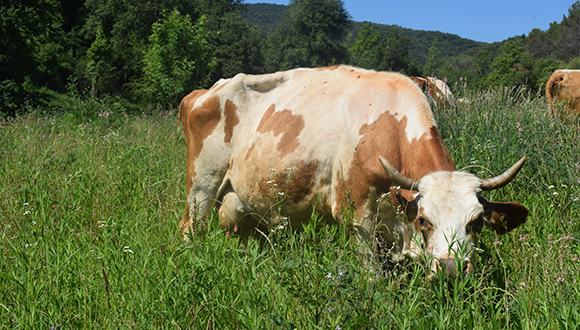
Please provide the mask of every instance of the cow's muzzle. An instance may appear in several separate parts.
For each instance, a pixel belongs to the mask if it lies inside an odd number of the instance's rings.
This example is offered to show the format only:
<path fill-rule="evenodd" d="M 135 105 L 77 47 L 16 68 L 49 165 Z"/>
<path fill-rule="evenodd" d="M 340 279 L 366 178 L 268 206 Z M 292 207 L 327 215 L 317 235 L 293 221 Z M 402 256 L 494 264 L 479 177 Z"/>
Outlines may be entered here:
<path fill-rule="evenodd" d="M 467 259 L 462 262 L 458 262 L 453 255 L 451 255 L 445 258 L 441 258 L 435 261 L 435 272 L 428 276 L 430 280 L 435 280 L 438 274 L 446 275 L 446 277 L 454 280 L 461 276 L 465 277 L 471 272 L 472 266 Z"/>

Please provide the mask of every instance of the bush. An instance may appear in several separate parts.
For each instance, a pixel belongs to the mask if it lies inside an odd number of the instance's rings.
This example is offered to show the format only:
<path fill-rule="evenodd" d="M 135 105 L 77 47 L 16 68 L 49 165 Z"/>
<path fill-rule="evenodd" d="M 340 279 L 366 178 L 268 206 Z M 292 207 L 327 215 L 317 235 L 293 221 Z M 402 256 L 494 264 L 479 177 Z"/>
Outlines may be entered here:
<path fill-rule="evenodd" d="M 153 24 L 152 34 L 149 38 L 150 46 L 144 57 L 143 77 L 137 89 L 137 93 L 143 95 L 147 103 L 157 105 L 175 107 L 189 91 L 203 87 L 208 81 L 215 64 L 215 59 L 208 51 L 208 44 L 210 36 L 209 30 L 205 28 L 206 17 L 202 16 L 194 26 L 189 15 L 183 16 L 175 9 L 168 15 L 164 13 L 163 19 Z"/>

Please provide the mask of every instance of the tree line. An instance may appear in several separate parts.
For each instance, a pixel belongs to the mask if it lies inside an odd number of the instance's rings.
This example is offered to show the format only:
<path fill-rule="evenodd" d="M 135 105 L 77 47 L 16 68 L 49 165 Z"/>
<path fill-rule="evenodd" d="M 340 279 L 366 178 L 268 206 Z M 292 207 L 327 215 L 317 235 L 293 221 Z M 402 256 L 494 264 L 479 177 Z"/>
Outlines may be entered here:
<path fill-rule="evenodd" d="M 243 17 L 248 5 L 241 0 L 29 0 L 25 1 L 3 1 L 0 7 L 0 30 L 3 36 L 0 40 L 0 110 L 3 115 L 13 115 L 19 110 L 40 106 L 47 109 L 58 109 L 63 95 L 75 94 L 90 98 L 114 97 L 128 107 L 160 106 L 175 107 L 184 95 L 194 89 L 208 87 L 220 78 L 231 77 L 240 72 L 259 74 L 300 67 L 323 66 L 344 63 L 371 69 L 397 71 L 410 75 L 438 76 L 451 82 L 468 81 L 471 88 L 485 88 L 496 85 L 523 86 L 536 90 L 542 87 L 551 72 L 558 68 L 580 68 L 580 2 L 574 3 L 560 22 L 553 22 L 548 30 L 533 29 L 528 35 L 516 36 L 505 41 L 491 44 L 471 44 L 460 54 L 450 55 L 447 50 L 451 48 L 444 35 L 427 45 L 422 34 L 409 35 L 409 30 L 394 26 L 352 22 L 342 0 L 291 0 L 270 29 L 258 28 Z M 424 50 L 416 51 L 419 43 Z"/>

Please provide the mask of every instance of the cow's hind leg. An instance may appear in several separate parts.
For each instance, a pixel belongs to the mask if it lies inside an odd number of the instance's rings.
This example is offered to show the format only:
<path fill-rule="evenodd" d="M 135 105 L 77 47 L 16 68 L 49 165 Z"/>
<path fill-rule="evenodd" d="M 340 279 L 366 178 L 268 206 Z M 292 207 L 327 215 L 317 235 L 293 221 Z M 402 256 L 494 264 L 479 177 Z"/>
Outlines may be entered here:
<path fill-rule="evenodd" d="M 212 208 L 215 207 L 218 201 L 218 196 L 222 196 L 227 186 L 229 186 L 229 178 L 225 175 L 208 175 L 202 176 L 198 175 L 188 183 L 188 189 L 187 202 L 183 216 L 180 222 L 180 229 L 184 239 L 188 240 L 188 234 L 193 234 L 198 226 L 209 219 Z"/>
<path fill-rule="evenodd" d="M 186 202 L 184 213 L 181 220 L 179 224 L 180 231 L 184 239 L 186 239 L 187 234 L 191 228 L 195 227 L 194 226 L 192 219 L 190 215 L 189 204 Z"/>

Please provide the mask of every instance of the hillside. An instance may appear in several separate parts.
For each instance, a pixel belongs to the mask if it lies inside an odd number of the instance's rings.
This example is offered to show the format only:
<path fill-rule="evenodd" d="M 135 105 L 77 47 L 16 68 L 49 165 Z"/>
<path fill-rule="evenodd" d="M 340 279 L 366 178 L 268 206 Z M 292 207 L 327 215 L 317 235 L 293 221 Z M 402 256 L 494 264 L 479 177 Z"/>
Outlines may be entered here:
<path fill-rule="evenodd" d="M 272 4 L 266 3 L 259 3 L 257 4 L 247 4 L 246 6 L 247 10 L 241 12 L 241 15 L 249 24 L 254 25 L 266 32 L 268 34 L 274 32 L 279 16 L 287 10 L 287 6 L 283 5 Z"/>
<path fill-rule="evenodd" d="M 424 65 L 427 61 L 429 47 L 437 39 L 437 46 L 441 53 L 445 57 L 456 56 L 462 53 L 470 55 L 474 55 L 484 46 L 489 44 L 463 38 L 457 35 L 435 31 L 426 31 L 409 29 L 395 25 L 389 25 L 366 22 L 360 22 L 352 21 L 351 27 L 349 32 L 351 43 L 356 37 L 360 28 L 365 23 L 370 23 L 375 30 L 387 33 L 397 29 L 405 35 L 410 38 L 410 46 L 409 53 L 411 58 L 421 65 Z M 256 4 L 247 4 L 247 10 L 241 13 L 248 23 L 256 26 L 264 31 L 266 35 L 274 31 L 279 18 L 286 10 L 288 6 L 274 4 L 262 3 Z"/>

